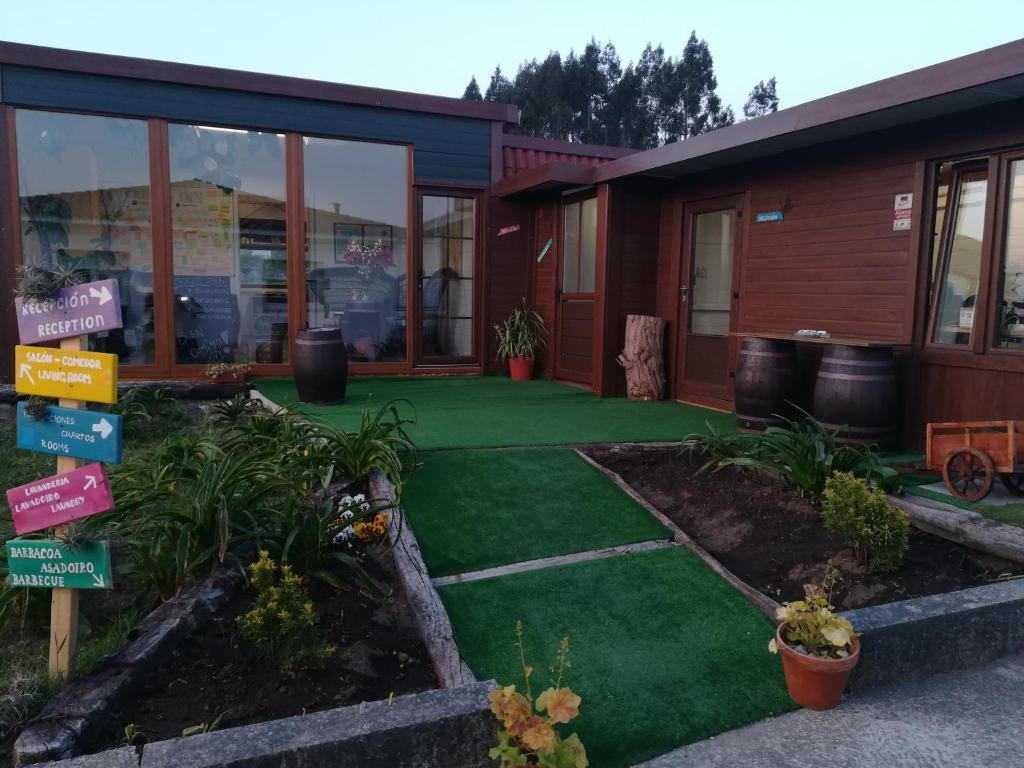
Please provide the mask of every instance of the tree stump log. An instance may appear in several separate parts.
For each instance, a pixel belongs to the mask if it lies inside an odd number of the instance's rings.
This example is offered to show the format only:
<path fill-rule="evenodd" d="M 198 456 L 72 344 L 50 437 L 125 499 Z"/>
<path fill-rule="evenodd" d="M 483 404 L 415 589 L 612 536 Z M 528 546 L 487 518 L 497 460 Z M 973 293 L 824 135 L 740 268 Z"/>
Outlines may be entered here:
<path fill-rule="evenodd" d="M 638 315 L 628 315 L 627 319 L 624 350 L 617 358 L 617 362 L 625 369 L 628 399 L 649 401 L 663 399 L 665 386 L 663 354 L 663 340 L 666 321 L 657 317 Z"/>

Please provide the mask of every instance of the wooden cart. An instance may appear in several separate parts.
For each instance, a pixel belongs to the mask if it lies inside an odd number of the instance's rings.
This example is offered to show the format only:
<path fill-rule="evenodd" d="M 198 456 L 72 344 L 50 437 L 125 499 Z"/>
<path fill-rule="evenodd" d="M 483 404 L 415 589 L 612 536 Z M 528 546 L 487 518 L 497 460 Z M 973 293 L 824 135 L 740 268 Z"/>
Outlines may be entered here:
<path fill-rule="evenodd" d="M 1005 420 L 997 421 L 933 423 L 927 425 L 926 462 L 929 468 L 942 473 L 946 487 L 952 495 L 962 500 L 974 502 L 985 498 L 991 490 L 996 475 L 1010 494 L 1024 497 L 1024 421 Z"/>

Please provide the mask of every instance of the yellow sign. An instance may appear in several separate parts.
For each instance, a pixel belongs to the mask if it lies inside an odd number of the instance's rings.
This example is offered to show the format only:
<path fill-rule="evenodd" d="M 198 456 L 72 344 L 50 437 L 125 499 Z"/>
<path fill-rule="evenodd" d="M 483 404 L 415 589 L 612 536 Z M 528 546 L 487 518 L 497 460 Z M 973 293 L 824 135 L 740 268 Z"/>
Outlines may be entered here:
<path fill-rule="evenodd" d="M 16 349 L 15 365 L 16 391 L 20 393 L 50 397 L 75 399 L 103 403 L 115 403 L 117 399 L 117 356 L 113 354 L 45 348 L 32 346 L 18 345 Z"/>

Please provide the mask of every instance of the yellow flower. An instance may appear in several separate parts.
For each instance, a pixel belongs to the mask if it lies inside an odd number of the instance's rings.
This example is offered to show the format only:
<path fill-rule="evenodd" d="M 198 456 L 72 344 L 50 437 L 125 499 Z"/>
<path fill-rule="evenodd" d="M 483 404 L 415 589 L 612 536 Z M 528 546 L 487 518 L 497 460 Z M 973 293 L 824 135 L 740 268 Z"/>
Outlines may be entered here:
<path fill-rule="evenodd" d="M 574 768 L 588 768 L 589 764 L 584 746 L 576 733 L 574 733 L 562 741 L 571 747 L 574 753 L 575 761 Z"/>
<path fill-rule="evenodd" d="M 541 711 L 546 710 L 553 723 L 568 723 L 579 714 L 580 696 L 576 695 L 568 688 L 553 689 L 549 688 L 542 693 L 537 700 L 537 709 Z"/>
<path fill-rule="evenodd" d="M 556 736 L 553 728 L 540 717 L 534 716 L 527 724 L 519 739 L 523 746 L 534 752 L 550 749 L 554 746 Z"/>

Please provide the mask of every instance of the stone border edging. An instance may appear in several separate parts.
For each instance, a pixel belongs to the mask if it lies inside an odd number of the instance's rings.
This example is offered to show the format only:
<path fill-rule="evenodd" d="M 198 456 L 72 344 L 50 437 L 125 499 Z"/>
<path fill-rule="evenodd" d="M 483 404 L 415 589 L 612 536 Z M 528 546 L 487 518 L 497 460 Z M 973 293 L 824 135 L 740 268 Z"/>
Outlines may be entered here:
<path fill-rule="evenodd" d="M 275 768 L 290 766 L 314 768 L 487 768 L 495 763 L 487 758 L 487 750 L 494 744 L 497 727 L 486 694 L 496 685 L 490 681 L 408 695 L 389 701 L 372 702 L 149 744 L 144 749 L 141 764 L 144 768 Z M 139 762 L 133 748 L 123 747 L 91 755 L 42 765 L 38 768 L 138 768 Z"/>
<path fill-rule="evenodd" d="M 164 602 L 144 618 L 131 633 L 136 636 L 129 643 L 101 659 L 95 671 L 80 678 L 74 678 L 46 704 L 42 711 L 18 736 L 13 747 L 13 765 L 17 768 L 44 761 L 60 760 L 81 754 L 112 714 L 127 703 L 141 687 L 146 676 L 153 673 L 185 637 L 202 627 L 236 592 L 245 580 L 239 570 L 223 569 L 187 590 L 179 599 Z"/>
<path fill-rule="evenodd" d="M 844 614 L 862 634 L 861 660 L 850 679 L 850 690 L 859 690 L 921 679 L 937 673 L 978 665 L 1024 650 L 1024 579 L 1015 579 L 972 588 L 848 611 Z"/>
<path fill-rule="evenodd" d="M 1019 564 L 1024 564 L 1024 529 L 1003 524 L 987 518 L 977 513 L 934 500 L 921 497 L 895 496 L 889 493 L 888 500 L 906 513 L 915 527 L 945 539 L 992 554 Z"/>
<path fill-rule="evenodd" d="M 400 509 L 394 489 L 388 480 L 379 472 L 374 472 L 370 479 L 370 497 L 386 500 L 398 510 L 402 520 L 401 525 L 389 525 L 388 534 L 399 579 L 440 683 L 446 688 L 474 683 L 477 679 L 462 659 L 455 641 L 450 620 L 438 593 L 432 582 L 422 557 L 418 543 Z"/>

